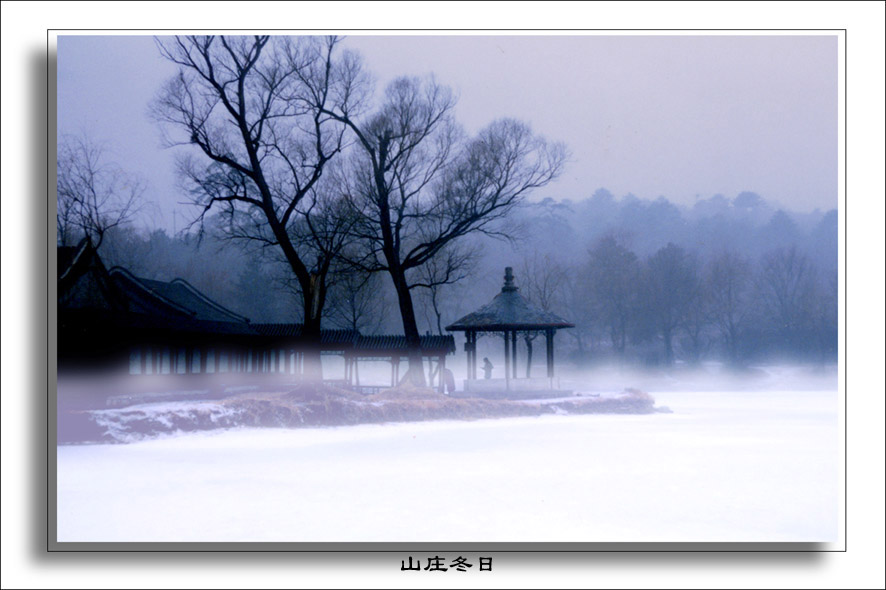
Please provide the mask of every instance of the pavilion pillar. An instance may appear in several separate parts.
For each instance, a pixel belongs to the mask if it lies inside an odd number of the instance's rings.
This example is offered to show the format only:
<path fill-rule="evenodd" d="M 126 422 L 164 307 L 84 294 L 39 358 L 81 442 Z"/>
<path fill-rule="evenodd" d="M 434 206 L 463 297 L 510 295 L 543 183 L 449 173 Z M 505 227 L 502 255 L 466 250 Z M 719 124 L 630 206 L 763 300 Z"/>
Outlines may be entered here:
<path fill-rule="evenodd" d="M 441 355 L 438 360 L 439 387 L 438 390 L 441 394 L 445 394 L 446 382 L 444 377 L 445 367 L 445 356 Z"/>
<path fill-rule="evenodd" d="M 470 350 L 468 358 L 468 379 L 477 379 L 477 332 L 467 332 L 471 335 L 470 344 Z"/>
<path fill-rule="evenodd" d="M 504 341 L 505 371 L 506 385 L 509 385 L 510 377 L 510 357 L 511 359 L 510 350 L 510 336 L 507 330 L 504 333 Z"/>
<path fill-rule="evenodd" d="M 466 375 L 468 380 L 476 379 L 476 333 L 472 331 L 468 330 L 465 333 L 466 340 L 465 345 L 467 364 L 467 370 Z"/>
<path fill-rule="evenodd" d="M 470 378 L 476 380 L 477 378 L 477 335 L 476 331 L 471 331 L 471 367 Z"/>
<path fill-rule="evenodd" d="M 517 332 L 515 329 L 511 334 L 511 342 L 512 364 L 512 376 L 515 380 L 517 377 Z"/>
<path fill-rule="evenodd" d="M 554 330 L 549 329 L 545 331 L 546 343 L 547 369 L 547 376 L 552 379 L 554 375 L 554 350 L 553 346 Z"/>

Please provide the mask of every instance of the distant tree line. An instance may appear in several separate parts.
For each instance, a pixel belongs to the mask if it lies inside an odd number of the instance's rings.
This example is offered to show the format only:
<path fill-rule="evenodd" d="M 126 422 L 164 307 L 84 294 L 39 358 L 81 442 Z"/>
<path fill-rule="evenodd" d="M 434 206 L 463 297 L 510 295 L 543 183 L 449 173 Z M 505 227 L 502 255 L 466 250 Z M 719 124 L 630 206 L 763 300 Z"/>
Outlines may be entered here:
<path fill-rule="evenodd" d="M 772 209 L 761 197 L 745 192 L 732 201 L 719 196 L 682 210 L 663 198 L 651 201 L 628 197 L 618 200 L 598 194 L 578 203 L 551 200 L 533 205 L 525 211 L 523 223 L 532 227 L 517 252 L 524 258 L 522 293 L 543 307 L 559 313 L 577 325 L 564 333 L 572 335 L 576 360 L 603 359 L 667 365 L 679 361 L 689 363 L 715 358 L 737 366 L 776 357 L 827 363 L 836 359 L 838 338 L 837 211 L 797 214 Z"/>
<path fill-rule="evenodd" d="M 417 322 L 422 332 L 445 333 L 442 326 L 488 302 L 500 289 L 503 266 L 514 266 L 521 293 L 533 302 L 572 321 L 577 327 L 563 332 L 561 343 L 576 362 L 617 361 L 651 364 L 721 360 L 738 366 L 777 357 L 814 362 L 833 362 L 837 352 L 837 220 L 835 211 L 799 215 L 775 209 L 757 223 L 746 224 L 745 210 L 725 210 L 716 218 L 719 236 L 705 248 L 697 247 L 700 232 L 707 232 L 715 220 L 667 203 L 679 213 L 681 235 L 662 235 L 663 244 L 651 244 L 643 254 L 633 244 L 636 237 L 656 230 L 654 217 L 648 220 L 654 227 L 616 215 L 617 222 L 589 231 L 575 209 L 594 214 L 593 199 L 574 202 L 548 200 L 525 205 L 513 215 L 514 238 L 510 244 L 474 239 L 465 245 L 472 257 L 461 267 L 460 280 L 417 288 Z M 257 249 L 228 248 L 223 229 L 210 219 L 200 240 L 195 230 L 170 237 L 163 231 L 137 231 L 130 227 L 115 227 L 107 233 L 102 250 L 109 263 L 125 265 L 139 275 L 159 279 L 185 278 L 227 306 L 257 321 L 292 321 L 302 302 L 279 261 Z M 352 270 L 338 274 L 329 291 L 323 326 L 356 329 L 365 333 L 400 332 L 396 293 L 381 275 Z M 773 218 L 784 218 L 794 226 L 792 243 L 766 238 Z M 615 207 L 661 207 L 664 201 L 614 200 Z M 738 225 L 746 229 L 745 242 L 732 242 Z M 523 344 L 531 351 L 531 334 Z"/>

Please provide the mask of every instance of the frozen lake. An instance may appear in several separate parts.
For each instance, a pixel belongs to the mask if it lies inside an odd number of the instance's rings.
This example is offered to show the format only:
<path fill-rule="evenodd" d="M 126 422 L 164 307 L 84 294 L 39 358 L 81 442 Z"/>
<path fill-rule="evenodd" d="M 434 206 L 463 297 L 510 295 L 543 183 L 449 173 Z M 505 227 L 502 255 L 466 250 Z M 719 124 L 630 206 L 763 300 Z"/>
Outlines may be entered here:
<path fill-rule="evenodd" d="M 673 414 L 550 416 L 461 422 L 452 421 L 289 430 L 244 429 L 192 434 L 125 445 L 58 446 L 58 541 L 645 541 L 767 541 L 824 542 L 837 540 L 842 457 L 837 391 L 652 392 L 658 405 L 671 407 Z"/>

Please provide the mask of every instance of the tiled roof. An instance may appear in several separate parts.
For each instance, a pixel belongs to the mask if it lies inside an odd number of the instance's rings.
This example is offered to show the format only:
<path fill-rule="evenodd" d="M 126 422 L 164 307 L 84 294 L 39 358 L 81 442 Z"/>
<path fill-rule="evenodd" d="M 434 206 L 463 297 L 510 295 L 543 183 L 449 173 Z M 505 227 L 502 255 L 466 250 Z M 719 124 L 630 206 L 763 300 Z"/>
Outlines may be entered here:
<path fill-rule="evenodd" d="M 233 322 L 223 322 L 197 319 L 190 317 L 172 318 L 172 317 L 141 313 L 131 313 L 121 317 L 114 318 L 115 327 L 136 330 L 141 332 L 158 330 L 171 333 L 194 335 L 204 335 L 255 336 L 256 332 L 249 323 Z"/>
<path fill-rule="evenodd" d="M 58 305 L 60 310 L 80 309 L 124 311 L 128 308 L 128 302 L 109 274 L 89 240 L 85 238 L 75 247 L 59 247 L 57 251 Z"/>
<path fill-rule="evenodd" d="M 408 350 L 405 336 L 401 335 L 371 335 L 367 336 L 360 336 L 355 343 L 355 349 L 359 350 L 376 351 L 404 351 Z M 450 335 L 424 335 L 420 337 L 422 351 L 445 351 L 445 353 L 455 352 L 455 347 L 454 338 Z"/>
<path fill-rule="evenodd" d="M 253 325 L 256 331 L 263 336 L 278 337 L 287 337 L 300 338 L 303 332 L 303 324 L 297 323 L 258 323 Z"/>
<path fill-rule="evenodd" d="M 110 270 L 110 275 L 116 285 L 125 295 L 129 303 L 128 307 L 130 312 L 141 314 L 156 318 L 185 319 L 195 319 L 196 315 L 193 311 L 160 294 L 146 286 L 143 281 L 126 270 L 120 267 L 115 267 Z"/>
<path fill-rule="evenodd" d="M 251 325 L 261 336 L 300 338 L 303 334 L 303 324 L 299 323 L 260 323 Z M 343 329 L 321 329 L 321 345 L 351 345 L 359 337 L 359 333 L 353 330 Z"/>
<path fill-rule="evenodd" d="M 57 247 L 57 276 L 60 277 L 70 268 L 78 253 L 81 249 L 83 244 L 82 241 L 80 246 L 73 246 Z"/>
<path fill-rule="evenodd" d="M 196 319 L 212 321 L 229 322 L 249 322 L 248 318 L 235 313 L 208 298 L 184 280 L 179 278 L 166 282 L 141 278 L 139 281 L 154 292 L 175 303 L 182 307 L 190 310 Z"/>
<path fill-rule="evenodd" d="M 467 315 L 445 328 L 449 331 L 482 330 L 492 331 L 517 329 L 522 330 L 572 328 L 574 324 L 529 302 L 519 294 L 519 290 L 513 283 L 513 277 L 509 267 L 506 271 L 506 281 L 501 291 L 490 303 Z"/>

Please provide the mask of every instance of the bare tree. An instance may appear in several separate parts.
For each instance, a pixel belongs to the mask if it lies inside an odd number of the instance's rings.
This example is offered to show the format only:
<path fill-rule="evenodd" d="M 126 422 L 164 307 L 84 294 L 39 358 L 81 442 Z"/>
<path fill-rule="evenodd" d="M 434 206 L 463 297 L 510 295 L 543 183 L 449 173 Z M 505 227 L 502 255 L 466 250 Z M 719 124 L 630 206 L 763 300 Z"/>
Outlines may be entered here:
<path fill-rule="evenodd" d="M 739 343 L 746 319 L 750 311 L 750 302 L 752 273 L 749 262 L 735 252 L 724 252 L 712 260 L 708 265 L 706 276 L 707 291 L 709 296 L 711 318 L 719 331 L 726 347 L 730 362 L 737 365 L 739 361 Z"/>
<path fill-rule="evenodd" d="M 576 264 L 566 268 L 567 277 L 563 290 L 563 306 L 557 313 L 575 325 L 575 328 L 565 331 L 575 342 L 577 358 L 584 359 L 594 344 L 595 333 L 598 328 L 594 302 L 590 295 L 591 290 L 589 281 L 581 265 Z"/>
<path fill-rule="evenodd" d="M 542 256 L 536 251 L 528 257 L 523 259 L 521 270 L 522 278 L 520 278 L 521 292 L 526 298 L 546 311 L 552 311 L 562 301 L 568 278 L 568 273 L 560 264 L 549 255 Z M 539 332 L 526 331 L 523 336 L 527 348 L 526 377 L 531 377 L 531 368 L 533 353 L 533 342 L 538 336 Z"/>
<path fill-rule="evenodd" d="M 142 206 L 146 183 L 138 177 L 125 172 L 116 164 L 108 161 L 105 150 L 85 136 L 66 135 L 61 138 L 57 154 L 57 187 L 58 199 L 57 222 L 57 241 L 59 246 L 71 246 L 86 237 L 97 250 L 109 231 L 130 222 Z"/>
<path fill-rule="evenodd" d="M 830 355 L 836 356 L 838 350 L 839 330 L 839 280 L 837 272 L 834 268 L 831 272 L 821 273 L 816 289 L 816 295 L 813 307 L 811 311 L 814 335 L 818 345 L 820 355 L 819 362 L 824 364 Z"/>
<path fill-rule="evenodd" d="M 328 309 L 327 316 L 336 327 L 367 333 L 377 332 L 381 327 L 387 312 L 387 303 L 381 293 L 380 274 L 352 272 L 344 272 L 331 284 L 327 301 Z"/>
<path fill-rule="evenodd" d="M 790 349 L 796 350 L 804 348 L 808 343 L 804 342 L 803 334 L 809 327 L 813 313 L 815 295 L 816 269 L 809 259 L 794 246 L 787 248 L 779 248 L 769 251 L 762 257 L 760 270 L 757 280 L 757 290 L 767 316 L 777 338 Z"/>
<path fill-rule="evenodd" d="M 410 286 L 414 289 L 418 288 L 424 290 L 433 318 L 428 324 L 436 326 L 437 334 L 443 335 L 443 299 L 447 288 L 470 276 L 478 255 L 474 249 L 466 247 L 464 244 L 454 243 L 438 253 L 417 269 L 417 281 Z"/>
<path fill-rule="evenodd" d="M 690 364 L 698 364 L 711 345 L 711 340 L 709 335 L 710 319 L 710 296 L 706 284 L 698 273 L 697 266 L 693 260 L 691 265 L 696 266 L 694 270 L 694 291 L 688 294 L 692 303 L 687 308 L 680 323 L 685 338 L 680 339 L 681 349 Z"/>
<path fill-rule="evenodd" d="M 665 350 L 665 363 L 669 365 L 673 363 L 673 338 L 677 329 L 683 322 L 691 306 L 695 305 L 698 292 L 698 275 L 697 262 L 680 247 L 670 243 L 649 257 L 646 264 L 644 287 L 644 308 L 646 319 L 662 339 Z"/>
<path fill-rule="evenodd" d="M 363 270 L 388 272 L 392 280 L 409 349 L 409 379 L 415 384 L 424 384 L 419 333 L 411 290 L 423 281 L 417 272 L 458 239 L 475 232 L 502 236 L 496 223 L 506 217 L 528 192 L 555 179 L 565 160 L 565 148 L 534 136 L 526 125 L 509 119 L 494 122 L 468 141 L 452 117 L 455 100 L 450 90 L 431 79 L 399 78 L 387 87 L 382 103 L 373 116 L 363 120 L 339 109 L 325 108 L 323 112 L 349 126 L 360 149 L 353 161 L 354 176 L 348 191 L 355 211 L 361 218 L 355 234 L 367 244 L 367 255 L 357 262 Z"/>
<path fill-rule="evenodd" d="M 610 234 L 597 241 L 589 252 L 589 259 L 585 275 L 595 310 L 600 322 L 608 332 L 611 344 L 615 352 L 620 356 L 624 355 L 629 331 L 634 317 L 640 290 L 640 269 L 636 255 L 615 236 Z"/>
<path fill-rule="evenodd" d="M 202 225 L 205 216 L 213 211 L 223 218 L 228 236 L 243 243 L 254 243 L 278 253 L 296 279 L 304 302 L 302 313 L 305 337 L 314 345 L 305 360 L 307 378 L 320 379 L 319 338 L 329 270 L 342 244 L 340 220 L 335 218 L 335 204 L 328 201 L 331 193 L 320 180 L 328 164 L 346 147 L 345 126 L 327 113 L 359 113 L 365 81 L 358 58 L 349 52 L 335 59 L 336 38 L 188 36 L 156 40 L 162 55 L 180 67 L 177 76 L 169 81 L 154 103 L 154 115 L 169 130 L 168 145 L 191 147 L 180 159 L 180 171 L 199 210 L 195 223 Z"/>

